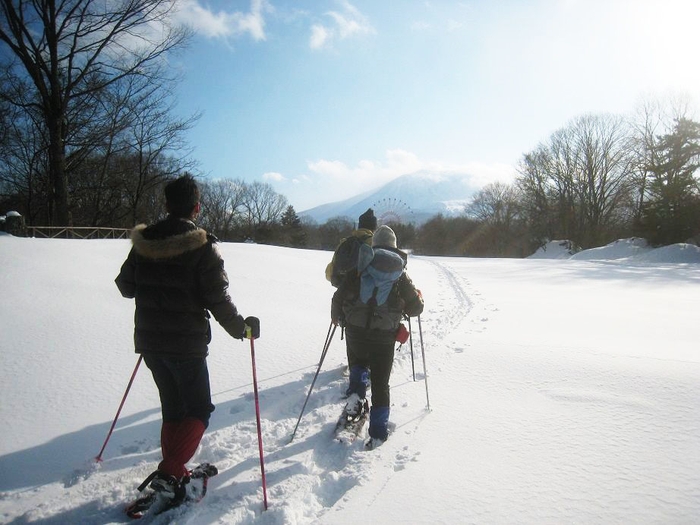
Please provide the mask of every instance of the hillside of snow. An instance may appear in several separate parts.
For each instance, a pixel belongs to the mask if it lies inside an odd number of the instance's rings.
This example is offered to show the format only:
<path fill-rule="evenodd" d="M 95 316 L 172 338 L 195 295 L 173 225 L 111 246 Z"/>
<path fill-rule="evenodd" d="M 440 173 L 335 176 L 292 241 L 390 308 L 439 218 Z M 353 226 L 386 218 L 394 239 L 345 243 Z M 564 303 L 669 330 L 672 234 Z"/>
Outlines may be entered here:
<path fill-rule="evenodd" d="M 393 433 L 384 446 L 365 452 L 361 440 L 348 447 L 330 439 L 346 385 L 344 340 L 336 333 L 322 367 L 318 364 L 328 329 L 332 289 L 323 276 L 331 252 L 224 243 L 220 247 L 231 282 L 231 295 L 243 314 L 260 316 L 263 335 L 254 342 L 269 509 L 264 511 L 253 394 L 250 343 L 233 340 L 214 322 L 209 361 L 215 413 L 193 462 L 211 461 L 221 469 L 203 502 L 142 521 L 155 524 L 320 524 L 395 523 L 428 524 L 694 523 L 700 515 L 700 362 L 695 326 L 700 315 L 700 258 L 695 247 L 680 245 L 648 251 L 633 241 L 624 241 L 587 259 L 584 252 L 562 260 L 551 249 L 548 256 L 521 260 L 409 257 L 408 272 L 425 297 L 426 308 L 421 318 L 422 344 L 417 319 L 412 319 L 413 353 L 407 344 L 397 351 L 391 383 Z M 112 282 L 130 248 L 127 240 L 22 239 L 0 234 L 0 380 L 3 386 L 0 407 L 0 523 L 42 525 L 127 523 L 123 508 L 159 460 L 159 397 L 146 366 L 140 368 L 100 464 L 95 463 L 137 361 L 132 346 L 134 302 L 122 298 Z M 289 441 L 316 371 L 320 371 L 294 441 Z"/>

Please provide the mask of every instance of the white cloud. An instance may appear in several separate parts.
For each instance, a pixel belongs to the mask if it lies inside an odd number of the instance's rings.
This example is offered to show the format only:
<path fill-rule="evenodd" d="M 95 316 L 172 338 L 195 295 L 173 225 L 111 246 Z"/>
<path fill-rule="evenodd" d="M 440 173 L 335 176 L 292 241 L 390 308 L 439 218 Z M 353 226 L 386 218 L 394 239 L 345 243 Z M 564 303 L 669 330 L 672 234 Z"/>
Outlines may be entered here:
<path fill-rule="evenodd" d="M 342 40 L 360 35 L 376 33 L 374 29 L 365 16 L 355 7 L 347 1 L 339 2 L 343 11 L 330 11 L 325 14 L 332 20 L 327 24 L 316 24 L 312 26 L 309 44 L 312 49 L 319 49 L 331 46 L 335 40 Z"/>
<path fill-rule="evenodd" d="M 508 183 L 514 180 L 516 173 L 515 169 L 512 165 L 498 163 L 490 164 L 473 162 L 461 164 L 455 164 L 436 161 L 426 161 L 421 159 L 414 153 L 400 149 L 386 150 L 384 161 L 360 160 L 354 168 L 338 160 L 332 161 L 323 159 L 307 163 L 310 171 L 324 178 L 332 179 L 334 183 L 341 184 L 346 188 L 350 187 L 359 188 L 364 187 L 368 189 L 380 186 L 400 176 L 423 171 L 431 173 L 436 176 L 446 173 L 461 172 L 470 175 L 471 180 L 477 185 L 481 186 L 497 181 Z"/>
<path fill-rule="evenodd" d="M 221 11 L 215 12 L 207 7 L 202 6 L 198 0 L 181 0 L 176 17 L 178 21 L 193 28 L 198 33 L 210 38 L 219 38 L 238 37 L 246 34 L 257 41 L 266 39 L 264 14 L 273 10 L 266 0 L 251 0 L 250 12 L 246 13 L 238 11 L 233 12 Z"/>
<path fill-rule="evenodd" d="M 286 179 L 281 173 L 275 172 L 267 172 L 262 175 L 264 180 L 268 181 L 272 181 L 279 182 L 286 180 Z"/>
<path fill-rule="evenodd" d="M 313 162 L 308 162 L 308 166 L 311 171 L 320 174 L 329 176 L 335 179 L 339 179 L 341 180 L 352 176 L 352 170 L 346 165 L 340 161 L 334 161 L 321 160 Z"/>
<path fill-rule="evenodd" d="M 328 31 L 325 27 L 319 25 L 315 25 L 311 27 L 310 47 L 313 49 L 320 49 L 324 47 L 329 39 L 330 35 Z"/>

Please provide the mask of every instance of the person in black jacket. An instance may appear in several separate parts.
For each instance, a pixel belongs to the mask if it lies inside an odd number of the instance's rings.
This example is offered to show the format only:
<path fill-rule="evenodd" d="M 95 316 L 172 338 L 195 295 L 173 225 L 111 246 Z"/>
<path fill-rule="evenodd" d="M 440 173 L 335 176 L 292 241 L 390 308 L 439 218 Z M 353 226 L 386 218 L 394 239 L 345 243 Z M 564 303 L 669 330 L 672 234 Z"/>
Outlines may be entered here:
<path fill-rule="evenodd" d="M 151 488 L 171 498 L 183 498 L 183 485 L 187 483 L 188 470 L 186 464 L 196 452 L 213 410 L 206 357 L 211 336 L 209 312 L 233 338 L 241 340 L 246 336 L 246 328 L 251 327 L 255 338 L 259 333 L 259 320 L 254 317 L 242 318 L 228 293 L 229 283 L 223 260 L 216 247 L 217 238 L 192 223 L 200 211 L 199 190 L 192 176 L 185 175 L 168 183 L 165 188 L 167 218 L 153 225 L 137 225 L 131 233 L 132 247 L 115 282 L 123 297 L 135 299 L 135 351 L 143 355 L 144 361 L 151 371 L 159 392 L 162 412 L 161 442 L 162 460 L 152 475 Z"/>
<path fill-rule="evenodd" d="M 393 362 L 395 340 L 403 315 L 417 316 L 422 313 L 424 305 L 421 293 L 416 288 L 405 270 L 407 255 L 397 248 L 396 236 L 390 227 L 384 225 L 379 227 L 373 235 L 371 260 L 358 262 L 358 272 L 348 276 L 334 294 L 331 307 L 332 321 L 345 327 L 346 342 L 350 371 L 350 383 L 346 412 L 351 418 L 360 414 L 369 406 L 365 399 L 368 386 L 371 381 L 371 409 L 369 415 L 369 438 L 364 446 L 371 449 L 383 443 L 388 437 L 388 422 L 390 410 L 390 390 L 389 383 Z"/>

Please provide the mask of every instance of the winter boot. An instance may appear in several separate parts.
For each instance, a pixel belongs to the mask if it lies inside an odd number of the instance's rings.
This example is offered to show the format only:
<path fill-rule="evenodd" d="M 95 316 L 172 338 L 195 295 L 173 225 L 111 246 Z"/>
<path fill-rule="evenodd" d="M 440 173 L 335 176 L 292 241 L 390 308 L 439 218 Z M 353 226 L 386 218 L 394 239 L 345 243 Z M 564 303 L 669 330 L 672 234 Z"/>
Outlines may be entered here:
<path fill-rule="evenodd" d="M 144 517 L 147 513 L 151 513 L 155 515 L 180 505 L 186 500 L 187 494 L 183 481 L 169 474 L 156 470 L 147 477 L 138 488 L 138 492 L 143 492 L 148 485 L 150 490 L 146 492 L 140 497 L 127 506 L 126 513 L 130 518 L 138 519 Z"/>
<path fill-rule="evenodd" d="M 184 499 L 185 493 L 182 485 L 180 479 L 159 470 L 156 470 L 148 476 L 138 488 L 141 493 L 147 485 L 160 499 L 176 502 Z"/>
<path fill-rule="evenodd" d="M 379 407 L 373 406 L 370 411 L 370 415 L 369 419 L 370 423 L 368 432 L 370 437 L 380 440 L 383 442 L 388 439 L 388 423 L 390 411 L 390 407 Z"/>
<path fill-rule="evenodd" d="M 160 473 L 151 482 L 149 486 L 153 491 L 168 499 L 181 499 L 183 495 L 181 489 L 180 480 L 173 476 L 164 473 Z"/>
<path fill-rule="evenodd" d="M 386 440 L 378 439 L 380 438 L 369 437 L 365 442 L 364 446 L 365 450 L 373 450 L 378 447 L 382 445 Z"/>

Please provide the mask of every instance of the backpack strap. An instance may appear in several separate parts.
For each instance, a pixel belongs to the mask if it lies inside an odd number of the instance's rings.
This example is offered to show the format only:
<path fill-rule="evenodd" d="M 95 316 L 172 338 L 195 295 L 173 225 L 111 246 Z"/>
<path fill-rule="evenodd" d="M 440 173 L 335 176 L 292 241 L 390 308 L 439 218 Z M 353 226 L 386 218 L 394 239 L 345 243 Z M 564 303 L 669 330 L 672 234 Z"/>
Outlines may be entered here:
<path fill-rule="evenodd" d="M 375 286 L 371 296 L 367 303 L 368 307 L 367 310 L 367 315 L 366 320 L 365 329 L 369 329 L 371 324 L 372 318 L 374 314 L 377 304 L 377 300 L 376 298 L 379 288 Z"/>

